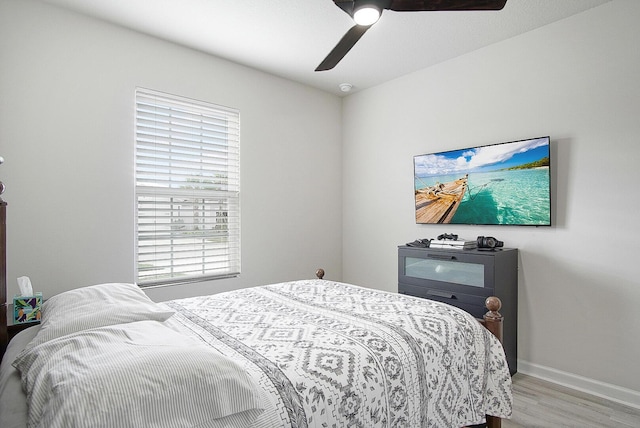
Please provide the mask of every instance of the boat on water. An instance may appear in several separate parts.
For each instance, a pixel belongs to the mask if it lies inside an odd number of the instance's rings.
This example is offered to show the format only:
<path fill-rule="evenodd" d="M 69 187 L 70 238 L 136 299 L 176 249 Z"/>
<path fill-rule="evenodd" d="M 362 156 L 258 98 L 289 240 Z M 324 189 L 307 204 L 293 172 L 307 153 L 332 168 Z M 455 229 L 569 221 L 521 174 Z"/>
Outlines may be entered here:
<path fill-rule="evenodd" d="M 439 183 L 419 189 L 415 191 L 416 215 L 416 223 L 450 223 L 467 190 L 468 174 L 461 178 L 447 183 Z"/>

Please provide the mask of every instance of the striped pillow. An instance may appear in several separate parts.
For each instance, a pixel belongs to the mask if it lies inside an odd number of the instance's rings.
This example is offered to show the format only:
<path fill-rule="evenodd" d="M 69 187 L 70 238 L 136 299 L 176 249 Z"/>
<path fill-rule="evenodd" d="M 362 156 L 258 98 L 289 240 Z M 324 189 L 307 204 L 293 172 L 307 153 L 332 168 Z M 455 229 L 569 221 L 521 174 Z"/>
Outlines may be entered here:
<path fill-rule="evenodd" d="M 258 386 L 237 363 L 214 350 L 155 321 L 142 321 L 82 331 L 43 343 L 19 355 L 13 364 L 21 373 L 22 385 L 29 398 L 28 426 L 61 427 L 133 427 L 249 427 L 264 409 L 263 399 Z"/>
<path fill-rule="evenodd" d="M 161 306 L 152 301 L 137 285 L 124 283 L 107 283 L 71 290 L 54 296 L 45 301 L 42 307 L 41 327 L 36 337 L 26 347 L 31 348 L 45 342 L 65 335 L 84 330 L 105 326 L 145 320 L 165 321 L 175 313 L 169 309 Z"/>

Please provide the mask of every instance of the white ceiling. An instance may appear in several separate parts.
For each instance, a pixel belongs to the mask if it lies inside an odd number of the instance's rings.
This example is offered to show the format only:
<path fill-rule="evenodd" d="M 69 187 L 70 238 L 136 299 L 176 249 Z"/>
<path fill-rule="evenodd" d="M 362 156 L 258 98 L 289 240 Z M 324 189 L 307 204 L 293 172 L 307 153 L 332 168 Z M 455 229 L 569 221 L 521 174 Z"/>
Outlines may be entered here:
<path fill-rule="evenodd" d="M 548 24 L 610 1 L 606 0 L 508 0 L 503 11 L 436 12 L 399 12 L 385 11 L 379 22 L 372 27 L 333 70 L 318 72 L 313 71 L 353 24 L 350 17 L 329 0 L 40 0 L 186 46 L 245 65 L 341 95 L 339 84 L 347 82 L 353 85 L 353 92 L 379 84 Z"/>

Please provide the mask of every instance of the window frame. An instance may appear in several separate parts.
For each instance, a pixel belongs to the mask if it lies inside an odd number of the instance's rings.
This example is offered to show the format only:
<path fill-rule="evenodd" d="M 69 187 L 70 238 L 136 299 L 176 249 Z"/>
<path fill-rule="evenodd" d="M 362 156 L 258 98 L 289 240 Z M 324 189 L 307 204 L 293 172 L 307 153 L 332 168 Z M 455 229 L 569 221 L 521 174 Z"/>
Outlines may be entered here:
<path fill-rule="evenodd" d="M 238 276 L 241 270 L 240 249 L 240 115 L 239 110 L 144 88 L 136 88 L 134 105 L 135 111 L 134 127 L 135 261 L 135 277 L 139 286 L 145 287 L 191 283 Z"/>

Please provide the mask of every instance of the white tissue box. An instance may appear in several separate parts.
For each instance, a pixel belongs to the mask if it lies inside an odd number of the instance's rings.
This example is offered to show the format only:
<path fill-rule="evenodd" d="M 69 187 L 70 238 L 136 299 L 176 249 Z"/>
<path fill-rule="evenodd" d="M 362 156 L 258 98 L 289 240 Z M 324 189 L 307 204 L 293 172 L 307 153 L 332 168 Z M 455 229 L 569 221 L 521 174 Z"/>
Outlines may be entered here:
<path fill-rule="evenodd" d="M 32 296 L 17 296 L 13 298 L 14 316 L 14 323 L 27 323 L 40 321 L 41 317 L 42 295 L 41 291 Z"/>

